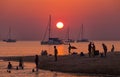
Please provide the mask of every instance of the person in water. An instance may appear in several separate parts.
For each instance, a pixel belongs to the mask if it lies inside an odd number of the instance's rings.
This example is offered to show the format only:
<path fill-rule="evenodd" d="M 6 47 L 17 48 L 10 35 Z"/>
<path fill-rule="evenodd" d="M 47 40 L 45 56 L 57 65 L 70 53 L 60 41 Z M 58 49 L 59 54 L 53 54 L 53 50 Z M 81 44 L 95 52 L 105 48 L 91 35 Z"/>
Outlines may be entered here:
<path fill-rule="evenodd" d="M 21 57 L 19 60 L 19 66 L 22 70 L 23 68 L 23 59 Z"/>
<path fill-rule="evenodd" d="M 35 59 L 36 71 L 38 71 L 39 62 L 39 58 L 38 55 L 35 55 Z"/>
<path fill-rule="evenodd" d="M 6 68 L 11 69 L 12 69 L 12 65 L 11 62 L 8 62 L 8 67 Z"/>
<path fill-rule="evenodd" d="M 11 62 L 8 62 L 7 70 L 8 68 L 7 72 L 11 73 L 12 66 Z"/>

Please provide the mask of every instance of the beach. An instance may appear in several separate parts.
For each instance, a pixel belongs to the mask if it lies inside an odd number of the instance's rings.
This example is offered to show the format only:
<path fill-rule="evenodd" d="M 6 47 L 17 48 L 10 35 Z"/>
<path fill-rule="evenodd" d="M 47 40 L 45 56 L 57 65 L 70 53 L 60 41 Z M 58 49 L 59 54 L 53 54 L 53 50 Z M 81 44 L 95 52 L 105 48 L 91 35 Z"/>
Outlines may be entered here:
<path fill-rule="evenodd" d="M 118 75 L 119 77 L 120 73 L 120 60 L 119 62 L 120 56 L 120 52 L 109 52 L 108 54 L 107 52 L 107 57 L 102 57 L 99 55 L 100 56 L 90 57 L 89 58 L 88 54 L 85 54 L 85 56 L 81 56 L 78 54 L 70 55 L 66 55 L 58 56 L 58 60 L 56 63 L 54 60 L 54 56 L 39 56 L 39 68 L 42 69 L 51 71 L 55 71 L 67 73 L 76 73 L 91 74 L 97 74 L 112 75 Z M 33 56 L 14 56 L 4 57 L 0 57 L 0 59 L 7 61 L 18 61 L 20 57 L 22 57 L 24 62 L 32 62 L 33 64 L 35 56 L 35 55 Z"/>

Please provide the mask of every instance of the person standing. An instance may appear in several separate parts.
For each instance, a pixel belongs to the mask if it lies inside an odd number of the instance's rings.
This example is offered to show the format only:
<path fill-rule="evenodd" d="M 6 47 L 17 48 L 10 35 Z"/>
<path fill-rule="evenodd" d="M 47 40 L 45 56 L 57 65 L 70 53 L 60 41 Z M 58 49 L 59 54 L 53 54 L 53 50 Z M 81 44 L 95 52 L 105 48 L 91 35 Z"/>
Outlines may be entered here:
<path fill-rule="evenodd" d="M 38 55 L 35 55 L 35 61 L 36 67 L 36 71 L 38 71 L 39 59 Z"/>
<path fill-rule="evenodd" d="M 55 45 L 54 48 L 54 53 L 55 61 L 57 61 L 58 50 L 57 49 Z"/>
<path fill-rule="evenodd" d="M 71 52 L 71 46 L 69 42 L 68 51 L 70 55 Z"/>
<path fill-rule="evenodd" d="M 102 47 L 103 45 L 104 55 L 107 56 L 107 47 L 103 42 Z"/>
<path fill-rule="evenodd" d="M 115 45 L 112 45 L 111 52 L 114 52 L 114 48 L 115 50 L 114 46 Z"/>
<path fill-rule="evenodd" d="M 88 45 L 88 51 L 89 57 L 91 57 L 91 53 L 92 43 L 91 41 Z"/>
<path fill-rule="evenodd" d="M 96 48 L 94 43 L 92 43 L 92 56 L 95 57 L 95 54 Z"/>

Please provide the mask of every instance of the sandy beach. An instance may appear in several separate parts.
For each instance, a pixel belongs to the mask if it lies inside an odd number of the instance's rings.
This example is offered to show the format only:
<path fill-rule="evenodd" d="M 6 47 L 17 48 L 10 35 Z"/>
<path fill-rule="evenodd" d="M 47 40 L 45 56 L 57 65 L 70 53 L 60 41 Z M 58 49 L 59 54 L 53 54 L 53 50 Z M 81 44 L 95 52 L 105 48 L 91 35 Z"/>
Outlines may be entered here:
<path fill-rule="evenodd" d="M 70 55 L 58 56 L 58 60 L 56 63 L 54 60 L 54 56 L 39 56 L 39 68 L 41 69 L 55 71 L 63 72 L 74 73 L 78 73 L 93 74 L 99 74 L 114 75 L 120 75 L 120 52 L 113 52 L 115 53 L 109 52 L 107 55 L 107 57 L 102 57 L 98 56 L 92 57 L 88 57 L 88 54 L 85 54 L 85 56 L 75 55 Z M 21 56 L 15 56 L 13 57 L 0 57 L 0 59 L 2 59 L 8 61 L 18 61 Z M 34 62 L 34 58 L 36 57 L 33 56 L 22 56 L 25 63 L 26 62 Z"/>

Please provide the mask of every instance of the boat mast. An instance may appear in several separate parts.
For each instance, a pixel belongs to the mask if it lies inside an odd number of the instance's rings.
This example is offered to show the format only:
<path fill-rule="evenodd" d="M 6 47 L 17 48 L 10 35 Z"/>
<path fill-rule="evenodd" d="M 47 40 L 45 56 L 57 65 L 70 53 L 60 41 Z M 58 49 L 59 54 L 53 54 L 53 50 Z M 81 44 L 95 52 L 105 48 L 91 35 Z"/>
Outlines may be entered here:
<path fill-rule="evenodd" d="M 83 34 L 84 36 L 83 29 L 83 25 L 82 23 L 81 30 L 81 41 L 83 38 Z"/>
<path fill-rule="evenodd" d="M 49 34 L 48 36 L 50 39 L 51 35 L 51 15 L 49 15 L 49 25 L 48 23 L 49 27 Z"/>
<path fill-rule="evenodd" d="M 8 39 L 11 39 L 11 27 L 9 27 L 9 32 Z"/>
<path fill-rule="evenodd" d="M 51 36 L 51 15 L 49 15 L 47 26 L 45 33 L 43 37 L 42 41 L 44 41 L 46 37 L 47 32 L 48 34 L 48 38 L 47 36 L 48 39 L 48 41 Z"/>
<path fill-rule="evenodd" d="M 68 25 L 68 42 L 70 40 L 69 37 L 70 32 L 69 27 Z"/>

